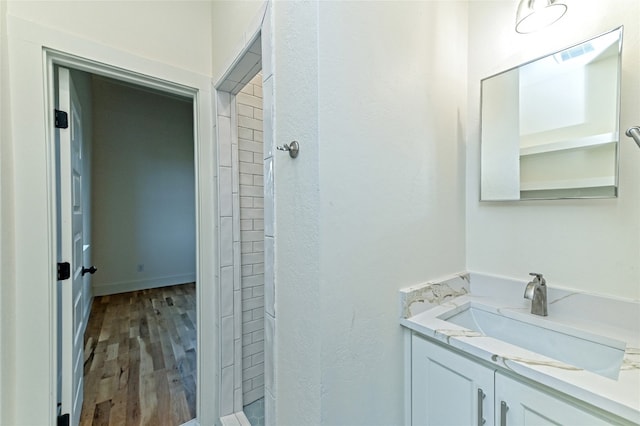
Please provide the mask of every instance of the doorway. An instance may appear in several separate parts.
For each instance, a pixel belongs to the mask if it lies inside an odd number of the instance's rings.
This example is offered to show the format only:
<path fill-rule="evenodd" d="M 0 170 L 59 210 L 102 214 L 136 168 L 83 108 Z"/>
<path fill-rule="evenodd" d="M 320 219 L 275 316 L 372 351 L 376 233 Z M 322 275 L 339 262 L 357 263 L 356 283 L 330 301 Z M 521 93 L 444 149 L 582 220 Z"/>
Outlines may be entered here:
<path fill-rule="evenodd" d="M 195 195 L 192 100 L 103 77 L 92 75 L 93 110 L 92 213 L 92 256 L 100 269 L 93 277 L 94 302 L 84 346 L 85 397 L 81 424 L 121 423 L 178 425 L 196 417 L 196 369 L 195 230 Z"/>
<path fill-rule="evenodd" d="M 88 184 L 74 184 L 69 197 L 57 196 L 58 224 L 65 221 L 61 200 L 73 200 L 73 209 L 85 213 L 80 255 L 71 255 L 71 271 L 83 269 L 79 296 L 73 298 L 73 330 L 66 329 L 69 325 L 60 319 L 68 309 L 64 307 L 65 291 L 58 295 L 58 394 L 61 414 L 70 414 L 70 424 L 79 424 L 78 394 L 82 395 L 83 381 L 70 385 L 67 382 L 77 380 L 78 361 L 69 366 L 64 361 L 70 336 L 80 336 L 89 322 L 91 296 L 97 296 L 94 309 L 99 318 L 109 311 L 110 299 L 127 298 L 127 303 L 114 304 L 116 323 L 92 331 L 96 334 L 86 337 L 83 357 L 85 374 L 91 379 L 84 386 L 85 406 L 83 411 L 90 411 L 89 419 L 83 413 L 83 424 L 93 424 L 93 420 L 138 418 L 142 423 L 181 424 L 196 417 L 198 397 L 196 385 L 198 383 L 197 326 L 200 317 L 197 286 L 197 166 L 194 113 L 197 111 L 195 98 L 72 69 L 71 72 L 84 91 L 76 98 L 77 110 L 84 112 L 82 129 L 76 132 L 85 136 L 87 128 L 94 130 L 80 151 L 86 154 L 80 162 L 94 171 L 83 173 Z M 84 274 L 93 259 L 98 267 L 93 286 Z M 65 162 L 57 162 L 58 175 L 64 174 Z M 122 306 L 126 305 L 132 317 L 124 319 Z M 81 114 L 69 112 L 70 125 Z M 58 241 L 65 241 L 58 225 Z M 59 281 L 59 289 L 65 289 L 65 280 Z M 170 417 L 161 413 L 159 409 L 168 409 Z M 62 129 L 55 130 L 59 142 Z M 71 397 L 65 393 L 67 388 L 72 387 Z M 78 199 L 91 199 L 91 202 L 78 202 Z M 106 309 L 95 309 L 95 306 L 106 305 Z M 57 181 L 58 193 L 64 192 Z M 75 173 L 72 181 L 81 181 Z M 153 295 L 153 288 L 162 287 Z"/>
<path fill-rule="evenodd" d="M 217 113 L 215 118 L 219 158 L 218 164 L 219 186 L 219 212 L 221 235 L 220 249 L 221 353 L 221 419 L 223 424 L 246 423 L 249 416 L 252 424 L 273 424 L 275 419 L 274 344 L 275 323 L 274 230 L 274 213 L 273 72 L 270 60 L 263 61 L 263 52 L 271 52 L 269 25 L 257 27 L 225 74 L 216 84 Z M 256 76 L 261 82 L 245 88 Z M 262 96 L 253 96 L 257 92 Z"/>

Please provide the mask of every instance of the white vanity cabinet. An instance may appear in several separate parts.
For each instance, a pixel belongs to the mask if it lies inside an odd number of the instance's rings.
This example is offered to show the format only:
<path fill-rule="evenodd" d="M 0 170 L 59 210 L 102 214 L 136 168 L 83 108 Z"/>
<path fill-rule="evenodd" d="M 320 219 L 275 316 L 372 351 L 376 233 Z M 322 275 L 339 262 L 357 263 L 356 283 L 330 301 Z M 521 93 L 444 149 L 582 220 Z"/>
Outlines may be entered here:
<path fill-rule="evenodd" d="M 414 334 L 412 338 L 412 347 L 411 424 L 415 426 L 440 426 L 481 425 L 490 426 L 494 425 L 494 370 L 428 341 Z"/>
<path fill-rule="evenodd" d="M 558 395 L 546 392 L 540 388 L 531 386 L 496 369 L 414 334 L 411 343 L 411 425 L 416 426 L 461 426 L 489 426 L 556 425 L 579 426 L 629 424 L 608 416 L 605 412 Z"/>
<path fill-rule="evenodd" d="M 556 397 L 496 371 L 495 378 L 495 402 L 496 424 L 501 426 L 520 425 L 534 425 L 538 426 L 555 425 L 605 425 L 620 424 L 611 419 L 605 419 L 572 403 Z"/>

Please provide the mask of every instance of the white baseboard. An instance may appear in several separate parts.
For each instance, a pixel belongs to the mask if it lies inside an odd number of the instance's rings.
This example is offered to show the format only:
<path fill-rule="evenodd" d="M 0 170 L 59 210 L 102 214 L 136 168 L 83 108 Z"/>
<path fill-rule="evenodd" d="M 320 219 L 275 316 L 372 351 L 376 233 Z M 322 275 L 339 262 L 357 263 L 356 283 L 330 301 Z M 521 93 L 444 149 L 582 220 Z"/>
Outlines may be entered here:
<path fill-rule="evenodd" d="M 107 295 L 147 289 L 156 288 L 186 283 L 195 282 L 196 278 L 196 273 L 185 274 L 163 277 L 150 278 L 142 280 L 129 281 L 97 284 L 92 284 L 93 296 L 102 296 Z"/>

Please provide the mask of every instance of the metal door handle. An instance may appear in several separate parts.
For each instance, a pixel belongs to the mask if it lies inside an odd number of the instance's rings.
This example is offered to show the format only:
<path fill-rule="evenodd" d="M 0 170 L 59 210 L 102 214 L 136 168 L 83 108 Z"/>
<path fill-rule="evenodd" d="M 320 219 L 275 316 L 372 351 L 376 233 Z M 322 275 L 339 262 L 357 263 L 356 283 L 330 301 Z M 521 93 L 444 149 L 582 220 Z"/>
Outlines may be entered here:
<path fill-rule="evenodd" d="M 477 409 L 477 425 L 479 426 L 483 426 L 486 422 L 486 421 L 483 416 L 483 400 L 485 399 L 485 395 L 482 389 L 478 387 L 477 396 L 478 400 L 477 401 L 478 406 Z"/>
<path fill-rule="evenodd" d="M 92 266 L 88 268 L 83 267 L 82 270 L 82 276 L 83 276 L 87 273 L 94 274 L 97 270 L 98 269 L 94 266 Z"/>
<path fill-rule="evenodd" d="M 500 422 L 500 426 L 507 426 L 507 412 L 509 408 L 505 401 L 501 401 L 501 409 Z"/>

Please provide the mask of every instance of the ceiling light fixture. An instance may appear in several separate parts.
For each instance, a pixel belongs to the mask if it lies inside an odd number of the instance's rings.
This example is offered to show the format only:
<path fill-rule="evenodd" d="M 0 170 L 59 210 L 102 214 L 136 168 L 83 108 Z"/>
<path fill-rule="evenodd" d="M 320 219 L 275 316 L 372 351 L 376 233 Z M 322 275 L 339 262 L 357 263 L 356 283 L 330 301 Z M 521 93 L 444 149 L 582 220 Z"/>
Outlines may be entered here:
<path fill-rule="evenodd" d="M 567 12 L 567 6 L 563 3 L 553 0 L 520 0 L 516 17 L 516 32 L 524 34 L 533 32 L 552 24 L 561 18 Z"/>

